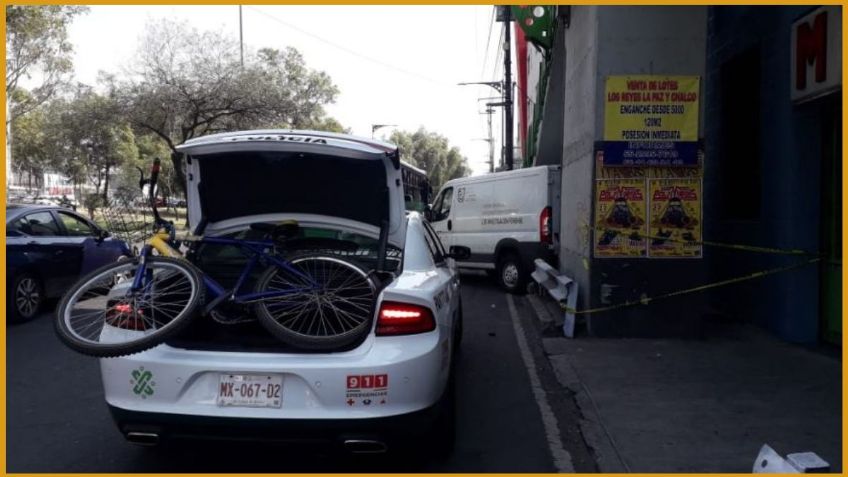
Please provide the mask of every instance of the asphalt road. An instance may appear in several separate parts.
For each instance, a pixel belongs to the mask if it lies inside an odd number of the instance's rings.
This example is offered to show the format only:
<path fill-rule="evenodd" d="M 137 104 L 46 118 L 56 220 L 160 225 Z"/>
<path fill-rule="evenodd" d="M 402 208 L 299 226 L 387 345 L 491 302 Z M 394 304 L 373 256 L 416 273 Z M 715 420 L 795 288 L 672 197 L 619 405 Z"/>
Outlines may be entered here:
<path fill-rule="evenodd" d="M 505 295 L 482 276 L 463 276 L 462 292 L 466 324 L 462 356 L 458 366 L 457 411 L 457 445 L 452 458 L 441 462 L 415 461 L 379 456 L 366 459 L 324 454 L 321 449 L 294 449 L 253 444 L 194 444 L 155 448 L 142 448 L 126 443 L 113 424 L 105 406 L 97 361 L 74 353 L 62 345 L 54 335 L 50 316 L 46 314 L 30 322 L 7 328 L 7 472 L 367 472 L 371 471 L 444 472 L 556 472 L 541 416 L 517 342 Z M 526 304 L 520 298 L 517 302 L 531 348 L 538 339 Z M 565 436 L 574 425 L 568 407 L 561 404 L 552 405 Z M 550 384 L 550 378 L 543 369 L 541 382 Z M 580 462 L 574 464 L 578 470 L 591 470 Z"/>

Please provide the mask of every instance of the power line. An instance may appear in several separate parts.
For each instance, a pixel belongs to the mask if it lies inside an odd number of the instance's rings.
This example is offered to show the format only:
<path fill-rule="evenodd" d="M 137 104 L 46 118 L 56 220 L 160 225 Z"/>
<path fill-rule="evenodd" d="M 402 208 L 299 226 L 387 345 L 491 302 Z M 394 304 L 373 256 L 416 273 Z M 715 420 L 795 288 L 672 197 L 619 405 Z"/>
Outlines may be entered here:
<path fill-rule="evenodd" d="M 494 24 L 495 14 L 495 8 L 493 5 L 492 12 L 490 18 L 486 47 L 484 55 L 484 61 L 480 76 L 482 77 L 485 72 L 488 60 L 488 54 L 490 46 L 491 40 L 492 29 Z"/>
<path fill-rule="evenodd" d="M 350 54 L 379 65 L 389 69 L 439 85 L 443 87 L 454 86 L 449 84 L 421 74 L 400 68 L 391 64 L 355 51 L 326 39 L 318 35 L 302 29 L 296 26 L 286 22 L 271 14 L 257 8 L 248 5 L 247 7 L 271 19 L 284 26 L 301 33 L 314 39 Z"/>
<path fill-rule="evenodd" d="M 504 51 L 502 42 L 498 44 L 501 45 L 498 47 L 493 69 L 492 78 L 493 80 L 497 78 L 498 68 L 503 68 L 502 61 L 501 62 L 503 51 Z M 503 37 L 503 25 L 501 31 L 499 35 L 499 39 Z"/>

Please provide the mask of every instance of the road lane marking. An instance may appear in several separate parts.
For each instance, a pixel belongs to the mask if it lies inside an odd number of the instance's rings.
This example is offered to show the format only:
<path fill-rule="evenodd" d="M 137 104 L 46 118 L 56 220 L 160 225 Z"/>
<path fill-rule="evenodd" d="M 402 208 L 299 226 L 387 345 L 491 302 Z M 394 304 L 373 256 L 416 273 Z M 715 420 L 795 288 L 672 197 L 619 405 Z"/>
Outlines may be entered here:
<path fill-rule="evenodd" d="M 523 327 L 517 313 L 512 295 L 507 294 L 507 299 L 509 311 L 520 353 L 529 377 L 532 391 L 541 415 L 550 452 L 552 456 L 554 465 L 559 473 L 575 473 L 570 453 L 563 448 L 557 419 L 548 402 L 546 393 L 537 372 L 534 358 L 527 342 Z"/>

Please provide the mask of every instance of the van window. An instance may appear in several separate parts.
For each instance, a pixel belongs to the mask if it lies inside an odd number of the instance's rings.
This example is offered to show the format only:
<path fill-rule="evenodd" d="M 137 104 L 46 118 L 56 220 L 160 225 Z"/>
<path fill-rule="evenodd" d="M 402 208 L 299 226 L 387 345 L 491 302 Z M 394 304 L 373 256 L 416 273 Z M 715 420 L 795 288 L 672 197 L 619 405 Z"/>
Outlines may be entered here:
<path fill-rule="evenodd" d="M 439 221 L 447 219 L 449 215 L 451 207 L 452 200 L 452 196 L 453 188 L 447 188 L 441 194 L 435 210 L 435 214 L 434 221 Z"/>

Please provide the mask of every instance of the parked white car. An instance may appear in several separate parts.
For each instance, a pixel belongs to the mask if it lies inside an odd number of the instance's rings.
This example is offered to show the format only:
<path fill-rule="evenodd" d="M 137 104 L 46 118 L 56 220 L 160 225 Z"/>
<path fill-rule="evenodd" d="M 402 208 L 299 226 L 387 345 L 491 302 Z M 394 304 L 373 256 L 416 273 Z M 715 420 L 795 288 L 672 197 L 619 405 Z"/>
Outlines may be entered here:
<path fill-rule="evenodd" d="M 488 270 L 506 292 L 519 293 L 524 292 L 535 259 L 542 258 L 555 265 L 559 239 L 560 197 L 560 166 L 540 166 L 451 180 L 444 184 L 427 212 L 433 227 L 446 246 L 462 246 L 470 248 L 471 255 L 468 260 L 458 262 L 459 267 Z"/>
<path fill-rule="evenodd" d="M 286 242 L 293 248 L 316 248 L 362 267 L 377 285 L 371 323 L 361 337 L 336 349 L 308 350 L 280 341 L 257 324 L 251 308 L 234 305 L 218 313 L 195 317 L 186 329 L 163 344 L 137 354 L 100 360 L 106 400 L 118 427 L 130 442 L 151 446 L 171 438 L 243 438 L 282 441 L 320 440 L 351 452 L 381 452 L 414 439 L 426 439 L 428 448 L 449 451 L 453 444 L 453 395 L 452 376 L 462 331 L 460 284 L 453 260 L 468 256 L 467 248 L 447 251 L 421 214 L 405 212 L 398 151 L 394 145 L 350 136 L 308 131 L 270 130 L 220 134 L 191 140 L 178 148 L 187 155 L 188 218 L 205 237 L 251 238 L 257 225 L 296 220 L 299 236 Z M 188 255 L 197 268 L 222 283 L 234 280 L 247 259 L 231 247 L 205 243 Z"/>

